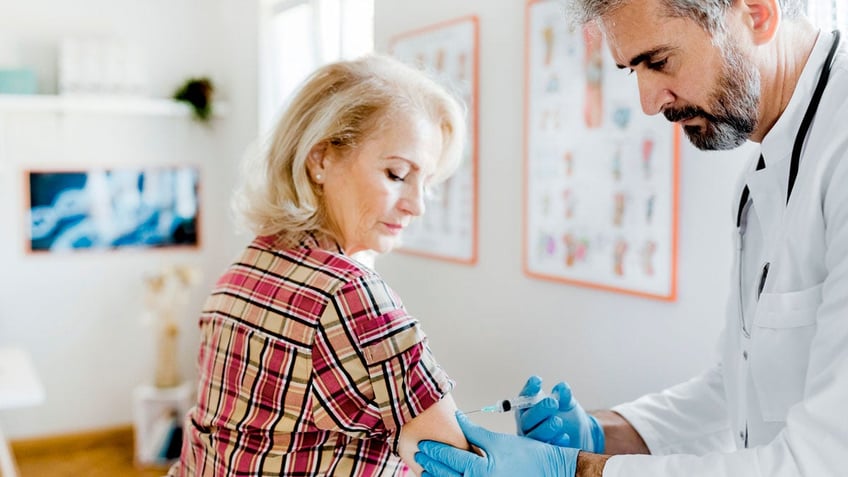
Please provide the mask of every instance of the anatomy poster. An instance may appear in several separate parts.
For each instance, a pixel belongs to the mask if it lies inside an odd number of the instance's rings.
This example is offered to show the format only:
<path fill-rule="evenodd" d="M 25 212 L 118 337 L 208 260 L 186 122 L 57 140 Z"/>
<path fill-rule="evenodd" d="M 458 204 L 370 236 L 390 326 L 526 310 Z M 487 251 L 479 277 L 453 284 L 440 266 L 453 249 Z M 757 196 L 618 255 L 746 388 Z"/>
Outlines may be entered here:
<path fill-rule="evenodd" d="M 451 178 L 431 190 L 426 203 L 426 213 L 412 222 L 404 233 L 401 252 L 468 264 L 477 263 L 477 178 L 478 161 L 477 132 L 478 70 L 478 21 L 476 17 L 465 17 L 413 31 L 394 38 L 390 45 L 391 54 L 399 59 L 427 71 L 464 101 L 467 108 L 468 136 L 462 164 Z"/>
<path fill-rule="evenodd" d="M 648 117 L 641 110 L 636 77 L 616 67 L 600 33 L 588 27 L 570 27 L 557 1 L 532 1 L 527 4 L 526 109 L 524 268 L 530 276 L 673 301 L 676 294 L 676 260 L 677 170 L 680 133 L 661 116 Z"/>

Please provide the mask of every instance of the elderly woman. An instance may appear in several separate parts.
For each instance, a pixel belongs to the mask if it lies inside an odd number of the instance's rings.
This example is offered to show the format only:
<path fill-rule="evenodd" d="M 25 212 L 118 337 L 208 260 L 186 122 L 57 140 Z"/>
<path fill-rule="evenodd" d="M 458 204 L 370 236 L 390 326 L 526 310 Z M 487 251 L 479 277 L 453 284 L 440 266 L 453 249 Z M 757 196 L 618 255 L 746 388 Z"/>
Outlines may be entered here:
<path fill-rule="evenodd" d="M 434 359 L 418 321 L 407 313 L 399 298 L 375 271 L 354 258 L 355 253 L 390 252 L 411 220 L 423 213 L 426 188 L 449 176 L 458 165 L 465 135 L 462 108 L 452 96 L 423 74 L 388 58 L 376 56 L 324 66 L 308 78 L 281 118 L 262 166 L 247 170 L 240 196 L 241 211 L 257 236 L 218 281 L 200 316 L 201 335 L 198 398 L 186 421 L 181 460 L 171 468 L 170 475 L 389 476 L 421 471 L 412 458 L 419 440 L 431 439 L 469 448 L 454 418 L 453 383 Z"/>

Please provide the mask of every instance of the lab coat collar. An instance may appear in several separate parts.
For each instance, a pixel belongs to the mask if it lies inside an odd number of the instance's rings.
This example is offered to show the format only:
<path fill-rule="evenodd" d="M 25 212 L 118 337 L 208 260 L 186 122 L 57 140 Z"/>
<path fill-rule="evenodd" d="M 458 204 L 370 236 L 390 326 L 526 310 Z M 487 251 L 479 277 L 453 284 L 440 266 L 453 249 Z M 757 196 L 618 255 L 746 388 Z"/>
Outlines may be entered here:
<path fill-rule="evenodd" d="M 832 36 L 819 30 L 818 38 L 804 68 L 791 98 L 784 112 L 763 140 L 761 148 L 766 167 L 758 171 L 752 166 L 746 178 L 754 210 L 762 226 L 763 233 L 772 234 L 777 233 L 783 221 L 786 201 L 789 162 L 795 138 L 818 80 L 822 68 L 832 41 Z M 803 157 L 800 166 L 803 168 Z"/>
<path fill-rule="evenodd" d="M 802 72 L 794 91 L 786 108 L 774 125 L 764 138 L 761 144 L 761 150 L 765 160 L 767 169 L 790 158 L 796 135 L 817 83 L 834 36 L 820 29 L 816 41 Z M 762 97 L 761 101 L 768 100 Z"/>
<path fill-rule="evenodd" d="M 766 168 L 758 171 L 754 170 L 750 172 L 747 178 L 747 184 L 750 190 L 750 198 L 754 202 L 750 212 L 756 213 L 765 234 L 774 234 L 782 222 L 784 210 L 788 169 L 788 161 L 778 164 L 768 163 Z"/>

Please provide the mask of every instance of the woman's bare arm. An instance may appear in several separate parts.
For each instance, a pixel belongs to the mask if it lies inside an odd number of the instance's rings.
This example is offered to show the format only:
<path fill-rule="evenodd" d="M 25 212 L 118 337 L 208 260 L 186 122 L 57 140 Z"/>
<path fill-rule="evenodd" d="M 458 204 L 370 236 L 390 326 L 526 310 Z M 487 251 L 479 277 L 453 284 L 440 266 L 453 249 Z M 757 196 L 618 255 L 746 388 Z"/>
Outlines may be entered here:
<path fill-rule="evenodd" d="M 420 475 L 422 469 L 414 461 L 413 457 L 418 448 L 418 442 L 422 440 L 432 440 L 442 442 L 461 449 L 470 450 L 470 446 L 466 440 L 455 418 L 456 405 L 451 395 L 447 394 L 443 399 L 433 405 L 402 427 L 399 439 L 398 450 L 401 457 L 415 475 Z"/>

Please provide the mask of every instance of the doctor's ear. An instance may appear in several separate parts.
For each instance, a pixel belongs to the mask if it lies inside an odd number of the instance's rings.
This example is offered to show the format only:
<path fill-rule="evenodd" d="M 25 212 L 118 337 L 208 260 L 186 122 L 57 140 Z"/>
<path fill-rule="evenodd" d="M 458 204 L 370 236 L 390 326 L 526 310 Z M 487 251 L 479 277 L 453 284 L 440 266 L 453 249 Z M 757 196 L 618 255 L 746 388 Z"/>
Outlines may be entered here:
<path fill-rule="evenodd" d="M 777 0 L 742 0 L 743 7 L 745 7 L 746 23 L 751 32 L 754 43 L 759 44 L 764 44 L 770 42 L 775 36 L 782 17 L 782 12 Z"/>

